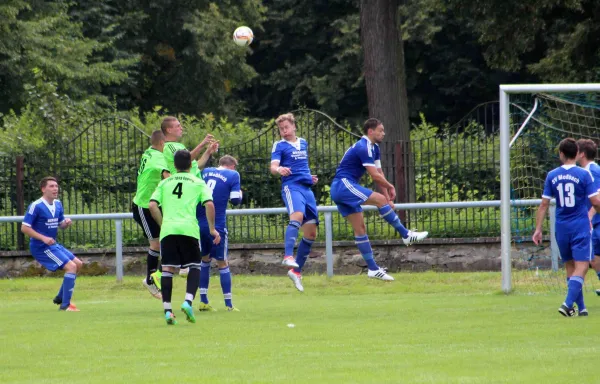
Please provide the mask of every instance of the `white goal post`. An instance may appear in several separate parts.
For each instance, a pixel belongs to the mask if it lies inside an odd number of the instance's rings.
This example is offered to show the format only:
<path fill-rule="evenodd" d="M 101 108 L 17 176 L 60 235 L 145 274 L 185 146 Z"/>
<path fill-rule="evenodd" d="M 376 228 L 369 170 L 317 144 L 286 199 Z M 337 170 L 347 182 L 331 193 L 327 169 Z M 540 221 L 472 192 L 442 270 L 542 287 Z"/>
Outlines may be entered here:
<path fill-rule="evenodd" d="M 500 85 L 499 93 L 500 125 L 500 182 L 501 206 L 500 210 L 501 224 L 501 254 L 502 288 L 503 292 L 507 293 L 511 292 L 512 288 L 511 269 L 512 271 L 511 248 L 511 186 L 510 163 L 510 144 L 511 140 L 510 121 L 510 94 L 530 94 L 546 92 L 560 92 L 564 93 L 575 92 L 600 92 L 600 83 L 582 83 L 580 84 L 532 84 L 510 85 Z"/>

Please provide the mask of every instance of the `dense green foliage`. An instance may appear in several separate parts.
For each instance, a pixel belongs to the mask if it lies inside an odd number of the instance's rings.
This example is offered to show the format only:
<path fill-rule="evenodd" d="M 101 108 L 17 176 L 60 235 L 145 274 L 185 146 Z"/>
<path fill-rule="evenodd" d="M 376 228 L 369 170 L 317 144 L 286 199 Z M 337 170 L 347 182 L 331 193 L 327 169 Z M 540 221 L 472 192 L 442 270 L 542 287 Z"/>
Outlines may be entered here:
<path fill-rule="evenodd" d="M 197 116 L 210 113 L 239 120 L 244 116 L 270 119 L 275 115 L 299 105 L 318 108 L 343 119 L 361 120 L 367 114 L 359 24 L 359 1 L 225 0 L 187 2 L 167 1 L 111 0 L 43 1 L 6 0 L 0 7 L 0 113 L 27 113 L 30 86 L 35 85 L 36 70 L 42 71 L 46 80 L 55 84 L 58 92 L 73 100 L 125 110 L 137 109 L 140 114 L 157 109 Z M 496 98 L 498 84 L 502 82 L 549 81 L 554 82 L 598 80 L 598 4 L 591 0 L 545 0 L 532 5 L 513 0 L 487 2 L 428 0 L 407 0 L 400 8 L 409 104 L 413 122 L 418 122 L 421 111 L 433 122 L 455 121 L 477 103 Z M 250 48 L 239 48 L 230 42 L 232 30 L 241 23 L 251 26 L 257 36 Z"/>

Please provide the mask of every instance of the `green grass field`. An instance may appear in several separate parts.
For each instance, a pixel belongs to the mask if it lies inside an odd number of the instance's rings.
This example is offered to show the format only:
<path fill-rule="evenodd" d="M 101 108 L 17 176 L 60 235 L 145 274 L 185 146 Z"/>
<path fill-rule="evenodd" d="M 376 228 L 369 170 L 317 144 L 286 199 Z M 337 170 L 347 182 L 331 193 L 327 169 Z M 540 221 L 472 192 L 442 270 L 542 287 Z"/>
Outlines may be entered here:
<path fill-rule="evenodd" d="M 305 276 L 305 294 L 294 291 L 287 277 L 234 276 L 234 303 L 242 312 L 224 312 L 218 277 L 212 278 L 210 296 L 219 312 L 197 314 L 198 324 L 188 324 L 177 310 L 178 326 L 167 326 L 164 322 L 161 303 L 149 295 L 141 285 L 141 277 L 127 277 L 124 283 L 118 285 L 113 277 L 82 277 L 78 279 L 74 299 L 81 313 L 59 312 L 51 301 L 62 280 L 51 278 L 0 280 L 0 288 L 5 294 L 0 304 L 0 383 L 156 383 L 160 382 L 213 383 L 527 383 L 599 382 L 593 367 L 600 348 L 595 336 L 600 326 L 600 298 L 587 292 L 589 318 L 563 318 L 556 311 L 564 295 L 524 286 L 508 296 L 499 293 L 500 273 L 417 273 L 395 275 L 396 281 L 392 283 L 368 280 L 365 276 L 337 276 L 330 280 L 323 276 Z M 177 277 L 174 292 L 174 307 L 183 301 L 184 279 Z"/>

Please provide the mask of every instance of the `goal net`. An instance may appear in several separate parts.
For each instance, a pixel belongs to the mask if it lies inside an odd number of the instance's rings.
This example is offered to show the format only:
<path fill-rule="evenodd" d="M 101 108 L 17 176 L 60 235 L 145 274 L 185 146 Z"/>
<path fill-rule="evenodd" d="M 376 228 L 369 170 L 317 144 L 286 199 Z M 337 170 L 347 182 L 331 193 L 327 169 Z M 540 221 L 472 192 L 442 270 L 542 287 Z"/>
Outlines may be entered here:
<path fill-rule="evenodd" d="M 518 205 L 513 202 L 541 198 L 545 179 L 547 172 L 560 165 L 557 148 L 560 141 L 566 137 L 591 139 L 597 142 L 600 137 L 600 92 L 581 91 L 569 92 L 553 92 L 549 91 L 539 90 L 535 93 L 511 93 L 509 97 L 508 110 L 510 176 L 510 198 L 513 203 L 510 207 L 510 271 L 512 278 L 512 287 L 529 291 L 534 290 L 545 292 L 551 291 L 564 292 L 566 285 L 566 277 L 558 250 L 552 240 L 553 220 L 554 209 L 551 208 L 549 217 L 544 224 L 544 243 L 538 247 L 530 240 L 535 228 L 535 215 L 539 204 Z M 586 282 L 586 292 L 600 287 L 596 274 L 590 272 Z M 503 266 L 503 288 L 506 292 L 506 270 Z"/>

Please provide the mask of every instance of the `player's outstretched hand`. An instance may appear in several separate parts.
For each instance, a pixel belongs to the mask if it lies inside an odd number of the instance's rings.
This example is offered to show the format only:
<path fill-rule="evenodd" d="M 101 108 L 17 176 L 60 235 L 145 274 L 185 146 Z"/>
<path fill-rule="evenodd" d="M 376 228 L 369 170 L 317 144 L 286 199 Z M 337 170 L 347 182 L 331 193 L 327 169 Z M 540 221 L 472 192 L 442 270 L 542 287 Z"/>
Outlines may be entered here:
<path fill-rule="evenodd" d="M 50 237 L 44 237 L 43 241 L 45 244 L 50 246 L 51 245 L 55 244 L 55 239 L 54 239 Z"/>
<path fill-rule="evenodd" d="M 541 245 L 542 241 L 542 233 L 540 230 L 536 229 L 532 237 L 533 242 L 537 245 Z"/>
<path fill-rule="evenodd" d="M 65 218 L 65 219 L 62 224 L 62 228 L 64 229 L 67 228 L 72 225 L 72 220 L 69 218 Z"/>
<path fill-rule="evenodd" d="M 219 148 L 219 142 L 217 141 L 212 141 L 210 144 L 209 149 L 209 153 L 212 154 L 217 152 Z"/>
<path fill-rule="evenodd" d="M 203 147 L 209 143 L 210 142 L 214 140 L 214 136 L 211 134 L 207 134 L 205 138 L 204 138 L 200 144 L 201 147 Z"/>
<path fill-rule="evenodd" d="M 318 176 L 316 175 L 311 175 L 312 179 L 313 185 L 318 183 Z"/>
<path fill-rule="evenodd" d="M 213 237 L 214 237 L 213 244 L 217 245 L 219 244 L 221 240 L 219 232 L 215 229 L 214 229 L 210 232 Z"/>

